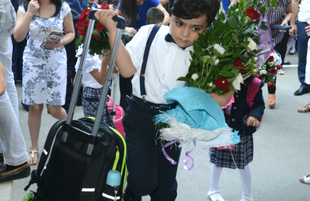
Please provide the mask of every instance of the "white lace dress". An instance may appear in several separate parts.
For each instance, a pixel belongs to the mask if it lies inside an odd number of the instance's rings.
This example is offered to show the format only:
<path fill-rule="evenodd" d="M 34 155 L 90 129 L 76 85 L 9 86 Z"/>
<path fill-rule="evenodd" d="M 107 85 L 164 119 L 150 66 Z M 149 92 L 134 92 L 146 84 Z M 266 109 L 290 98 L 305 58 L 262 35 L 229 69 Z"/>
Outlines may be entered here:
<path fill-rule="evenodd" d="M 71 10 L 69 6 L 66 2 L 63 2 L 59 15 L 49 18 L 41 18 L 35 14 L 30 24 L 28 39 L 27 44 L 24 51 L 23 60 L 23 96 L 22 101 L 24 104 L 31 105 L 46 103 L 52 105 L 59 106 L 64 105 L 66 93 L 67 75 L 67 59 L 65 47 L 62 46 L 53 50 L 45 50 L 40 47 L 42 41 L 50 29 L 59 29 L 63 30 L 63 19 Z M 26 13 L 25 9 L 21 6 L 18 8 L 24 13 Z"/>

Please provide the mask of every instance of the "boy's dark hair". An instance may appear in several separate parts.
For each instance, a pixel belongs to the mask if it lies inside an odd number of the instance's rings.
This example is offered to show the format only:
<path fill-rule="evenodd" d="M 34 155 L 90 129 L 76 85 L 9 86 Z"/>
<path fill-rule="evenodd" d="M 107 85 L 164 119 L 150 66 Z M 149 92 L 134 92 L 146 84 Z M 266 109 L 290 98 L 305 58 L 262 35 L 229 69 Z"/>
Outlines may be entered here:
<path fill-rule="evenodd" d="M 56 7 L 56 9 L 54 15 L 51 17 L 57 16 L 59 14 L 62 4 L 63 0 L 51 0 L 51 1 Z M 28 5 L 30 1 L 31 0 L 23 0 L 22 3 L 23 8 L 24 6 L 25 11 L 27 11 Z"/>
<path fill-rule="evenodd" d="M 175 16 L 182 19 L 194 19 L 206 14 L 207 18 L 207 26 L 210 26 L 214 20 L 216 15 L 218 12 L 220 8 L 220 0 L 169 0 L 170 10 L 169 8 L 169 13 L 174 15 Z"/>
<path fill-rule="evenodd" d="M 163 22 L 165 16 L 164 15 L 163 11 L 156 7 L 154 7 L 150 8 L 147 12 L 146 19 L 147 24 L 155 24 L 159 22 Z"/>

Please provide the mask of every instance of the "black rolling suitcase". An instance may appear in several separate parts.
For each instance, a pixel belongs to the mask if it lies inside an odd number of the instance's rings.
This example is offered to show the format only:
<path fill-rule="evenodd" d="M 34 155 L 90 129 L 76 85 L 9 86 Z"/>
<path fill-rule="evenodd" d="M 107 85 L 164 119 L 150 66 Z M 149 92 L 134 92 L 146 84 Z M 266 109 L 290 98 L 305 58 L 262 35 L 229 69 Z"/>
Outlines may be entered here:
<path fill-rule="evenodd" d="M 26 191 L 31 184 L 36 183 L 38 187 L 36 192 L 27 195 L 24 200 L 61 201 L 100 201 L 121 200 L 123 196 L 124 188 L 126 181 L 127 171 L 125 162 L 126 156 L 126 145 L 123 136 L 116 130 L 101 123 L 102 114 L 106 101 L 108 91 L 108 87 L 111 81 L 113 68 L 109 68 L 105 82 L 97 114 L 95 118 L 83 118 L 76 120 L 72 120 L 75 106 L 77 101 L 82 75 L 81 70 L 85 60 L 89 45 L 95 20 L 94 14 L 97 10 L 93 10 L 90 14 L 90 20 L 84 44 L 83 52 L 69 109 L 67 119 L 56 122 L 49 131 L 38 165 L 37 169 L 32 171 L 31 179 L 25 189 Z M 111 56 L 110 66 L 114 66 L 117 53 L 123 31 L 125 27 L 125 21 L 122 17 L 116 16 L 113 18 L 117 23 L 118 30 Z"/>

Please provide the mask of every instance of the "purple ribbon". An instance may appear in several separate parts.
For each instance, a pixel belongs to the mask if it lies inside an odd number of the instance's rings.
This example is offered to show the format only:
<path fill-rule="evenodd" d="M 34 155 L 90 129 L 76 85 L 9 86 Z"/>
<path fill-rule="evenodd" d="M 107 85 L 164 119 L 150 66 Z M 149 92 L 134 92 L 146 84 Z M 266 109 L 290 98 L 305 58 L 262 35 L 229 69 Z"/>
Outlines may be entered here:
<path fill-rule="evenodd" d="M 162 151 L 167 160 L 170 161 L 171 164 L 176 165 L 177 165 L 177 162 L 175 161 L 166 153 L 165 148 L 175 143 L 180 141 L 182 138 L 182 137 L 178 139 L 167 143 L 163 146 Z"/>
<path fill-rule="evenodd" d="M 194 145 L 193 149 L 187 152 L 186 153 L 185 155 L 189 158 L 191 159 L 192 163 L 192 165 L 188 168 L 187 164 L 187 160 L 183 160 L 184 169 L 187 170 L 192 170 L 194 166 L 194 161 L 190 154 L 191 154 L 191 153 L 194 149 L 196 145 L 196 141 L 194 140 L 193 139 Z"/>
<path fill-rule="evenodd" d="M 166 148 L 171 145 L 182 140 L 182 137 L 178 139 L 167 143 L 163 146 L 162 151 L 164 155 L 169 162 L 174 165 L 177 165 L 177 162 L 174 160 L 166 153 L 165 148 Z M 192 163 L 192 165 L 188 168 L 187 164 L 187 160 L 183 160 L 184 169 L 188 170 L 192 170 L 194 166 L 194 161 L 190 154 L 191 154 L 191 153 L 194 149 L 196 145 L 196 141 L 194 140 L 193 139 L 194 144 L 194 148 L 192 150 L 188 151 L 187 151 L 185 155 L 189 158 L 191 159 Z"/>

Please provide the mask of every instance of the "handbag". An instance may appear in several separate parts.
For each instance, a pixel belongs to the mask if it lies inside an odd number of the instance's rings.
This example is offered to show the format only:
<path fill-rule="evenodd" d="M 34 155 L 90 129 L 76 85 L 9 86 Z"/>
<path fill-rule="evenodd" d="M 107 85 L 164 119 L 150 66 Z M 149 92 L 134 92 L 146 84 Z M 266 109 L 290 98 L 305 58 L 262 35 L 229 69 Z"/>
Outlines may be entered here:
<path fill-rule="evenodd" d="M 109 95 L 107 96 L 109 100 L 107 103 L 108 109 L 111 115 L 117 131 L 119 131 L 124 137 L 125 135 L 124 129 L 122 121 L 124 114 L 125 113 L 123 109 L 120 105 L 116 104 L 114 104 L 113 100 Z M 114 111 L 113 109 L 113 105 L 115 105 Z"/>

